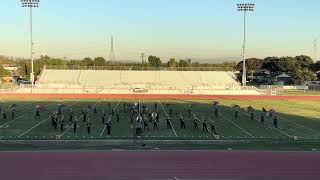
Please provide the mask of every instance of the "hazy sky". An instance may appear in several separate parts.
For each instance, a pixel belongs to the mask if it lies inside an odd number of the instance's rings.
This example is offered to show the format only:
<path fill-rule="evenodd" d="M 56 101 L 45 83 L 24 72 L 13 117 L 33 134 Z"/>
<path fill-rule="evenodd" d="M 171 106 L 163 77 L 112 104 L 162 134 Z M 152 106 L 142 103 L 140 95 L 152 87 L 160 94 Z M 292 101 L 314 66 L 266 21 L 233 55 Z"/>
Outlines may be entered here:
<path fill-rule="evenodd" d="M 34 38 L 36 55 L 46 54 L 56 57 L 79 58 L 88 56 L 93 57 L 98 56 L 109 57 L 110 35 L 114 34 L 115 55 L 117 59 L 126 60 L 138 60 L 141 52 L 161 56 L 164 60 L 173 57 L 178 58 L 210 59 L 230 57 L 240 57 L 242 42 L 243 15 L 236 11 L 236 4 L 244 1 L 232 0 L 40 0 L 40 7 L 34 10 Z M 249 57 L 281 56 L 305 54 L 312 56 L 313 52 L 313 39 L 320 34 L 320 0 L 253 0 L 247 2 L 256 3 L 255 11 L 249 14 L 247 20 L 247 45 Z M 29 12 L 27 8 L 22 8 L 19 0 L 2 0 L 0 8 L 0 54 L 18 57 L 29 57 Z"/>

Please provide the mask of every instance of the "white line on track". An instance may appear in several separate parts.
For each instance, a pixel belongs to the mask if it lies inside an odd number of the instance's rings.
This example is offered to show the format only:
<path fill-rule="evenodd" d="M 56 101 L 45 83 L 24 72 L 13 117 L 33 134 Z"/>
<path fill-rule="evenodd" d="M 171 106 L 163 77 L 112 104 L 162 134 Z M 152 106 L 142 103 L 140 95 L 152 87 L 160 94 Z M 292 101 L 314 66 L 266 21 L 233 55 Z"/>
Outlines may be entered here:
<path fill-rule="evenodd" d="M 161 106 L 165 113 L 168 118 L 170 117 L 163 106 L 163 105 L 160 100 L 157 101 L 159 101 Z M 176 137 L 178 137 L 176 132 L 171 122 L 171 120 L 169 120 L 171 126 L 174 133 Z"/>
<path fill-rule="evenodd" d="M 37 124 L 29 129 L 18 136 L 18 138 L 19 138 L 26 134 L 32 130 L 40 125 L 51 118 L 51 116 L 47 118 Z M 80 101 L 76 101 L 78 102 L 75 102 L 63 109 L 67 109 L 75 104 L 76 104 Z"/>
<path fill-rule="evenodd" d="M 114 112 L 116 110 L 121 101 L 122 100 L 119 100 L 116 105 L 114 109 Z M 101 133 L 100 134 L 100 138 L 102 136 L 106 128 L 106 125 L 105 125 Z M 111 114 L 108 119 L 108 121 L 111 120 L 112 116 L 112 114 Z"/>

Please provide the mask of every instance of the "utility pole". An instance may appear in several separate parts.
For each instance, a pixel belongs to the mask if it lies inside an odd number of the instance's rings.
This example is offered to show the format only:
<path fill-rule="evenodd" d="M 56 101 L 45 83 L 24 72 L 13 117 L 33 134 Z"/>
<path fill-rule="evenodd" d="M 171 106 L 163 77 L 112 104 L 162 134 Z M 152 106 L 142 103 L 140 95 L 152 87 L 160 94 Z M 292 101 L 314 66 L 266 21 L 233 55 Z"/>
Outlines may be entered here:
<path fill-rule="evenodd" d="M 33 21 L 32 14 L 32 8 L 36 8 L 39 7 L 39 0 L 21 0 L 22 6 L 23 7 L 29 8 L 30 12 L 30 49 L 31 67 L 30 80 L 32 84 L 31 86 L 31 90 L 33 93 L 34 83 L 34 50 L 33 45 L 34 47 L 33 38 L 33 30 L 32 19 Z"/>
<path fill-rule="evenodd" d="M 113 62 L 114 64 L 115 60 L 114 49 L 113 36 L 111 36 L 111 48 L 109 58 L 110 62 Z"/>
<path fill-rule="evenodd" d="M 145 53 L 141 53 L 142 63 L 143 66 L 145 62 L 144 61 L 144 57 Z"/>
<path fill-rule="evenodd" d="M 313 54 L 314 52 L 313 56 L 314 55 L 313 59 L 315 64 L 317 61 L 317 48 L 318 38 L 315 38 L 313 44 L 314 42 L 313 46 L 314 44 L 314 49 L 313 52 L 314 50 Z"/>
<path fill-rule="evenodd" d="M 244 23 L 243 46 L 242 56 L 243 58 L 243 68 L 242 81 L 242 85 L 245 86 L 246 86 L 246 55 L 246 15 L 247 11 L 253 11 L 254 9 L 255 4 L 247 3 L 240 3 L 242 4 L 237 4 L 238 10 L 244 13 Z"/>

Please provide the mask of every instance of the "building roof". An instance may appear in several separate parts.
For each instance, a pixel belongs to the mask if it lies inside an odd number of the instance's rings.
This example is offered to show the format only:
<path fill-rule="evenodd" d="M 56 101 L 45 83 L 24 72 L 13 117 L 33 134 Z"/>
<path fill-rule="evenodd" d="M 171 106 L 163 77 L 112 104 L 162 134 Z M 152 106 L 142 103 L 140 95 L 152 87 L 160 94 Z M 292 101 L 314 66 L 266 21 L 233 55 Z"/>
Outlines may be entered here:
<path fill-rule="evenodd" d="M 286 74 L 282 74 L 276 77 L 277 78 L 291 78 L 291 76 Z"/>

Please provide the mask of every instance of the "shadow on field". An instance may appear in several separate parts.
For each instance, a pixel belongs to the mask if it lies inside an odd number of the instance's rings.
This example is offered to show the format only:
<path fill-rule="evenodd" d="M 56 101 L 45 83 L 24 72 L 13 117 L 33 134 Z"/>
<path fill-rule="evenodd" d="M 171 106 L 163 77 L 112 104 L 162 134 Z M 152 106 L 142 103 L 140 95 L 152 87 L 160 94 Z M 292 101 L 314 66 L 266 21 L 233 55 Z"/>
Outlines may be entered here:
<path fill-rule="evenodd" d="M 250 104 L 242 106 L 238 111 L 238 117 L 235 118 L 236 111 L 234 107 L 221 104 L 217 104 L 218 115 L 215 114 L 214 107 L 211 102 L 204 100 L 169 100 L 147 99 L 141 101 L 141 106 L 144 105 L 153 112 L 154 110 L 154 103 L 157 103 L 157 112 L 159 115 L 158 130 L 154 130 L 153 121 L 147 122 L 149 130 L 144 129 L 144 140 L 257 140 L 269 141 L 286 140 L 319 140 L 320 121 L 318 119 L 278 112 L 275 113 L 278 124 L 277 128 L 274 127 L 274 117 L 268 117 L 261 107 L 253 107 L 253 119 L 247 109 Z M 6 118 L 1 113 L 0 126 L 0 138 L 4 140 L 106 140 L 130 140 L 135 136 L 136 118 L 138 114 L 134 114 L 133 123 L 131 123 L 130 113 L 122 108 L 124 104 L 132 104 L 140 100 L 115 99 L 111 100 L 59 100 L 41 100 L 29 102 L 27 101 L 4 101 L 1 106 L 1 111 L 5 110 Z M 62 131 L 60 123 L 56 130 L 52 124 L 51 118 L 52 112 L 58 111 L 58 105 L 63 105 L 62 110 L 62 114 L 64 118 L 64 128 Z M 42 106 L 46 109 L 41 112 L 41 118 L 36 120 L 36 106 Z M 78 121 L 76 131 L 74 131 L 73 120 L 69 120 L 71 108 L 73 113 L 73 118 L 77 117 Z M 110 120 L 112 126 L 110 135 L 107 134 L 107 127 L 105 123 Z M 181 129 L 180 113 L 185 121 L 186 129 Z M 195 130 L 194 123 L 194 117 L 197 117 L 198 130 Z M 170 115 L 170 121 L 172 128 L 168 127 L 167 120 Z M 12 107 L 15 103 L 14 117 L 12 117 Z M 216 135 L 212 129 L 211 124 L 214 124 Z M 90 122 L 90 134 L 88 131 L 88 122 Z M 97 112 L 95 114 L 92 107 L 96 107 Z M 102 123 L 102 114 L 106 114 Z M 264 123 L 261 123 L 261 117 L 264 117 Z M 188 108 L 192 109 L 189 117 Z M 87 113 L 84 121 L 84 110 Z M 203 128 L 204 120 L 207 127 Z"/>

